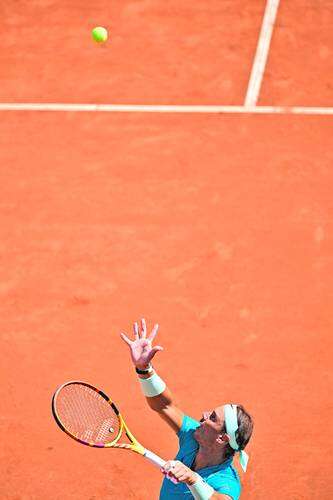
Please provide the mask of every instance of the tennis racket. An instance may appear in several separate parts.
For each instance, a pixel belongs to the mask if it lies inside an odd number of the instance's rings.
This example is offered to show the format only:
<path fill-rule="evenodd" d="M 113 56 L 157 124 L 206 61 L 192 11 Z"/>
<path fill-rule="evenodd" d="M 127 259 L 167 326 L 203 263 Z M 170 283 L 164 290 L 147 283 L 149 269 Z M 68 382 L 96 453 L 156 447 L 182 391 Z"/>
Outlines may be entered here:
<path fill-rule="evenodd" d="M 123 418 L 115 404 L 107 395 L 93 386 L 87 383 L 79 381 L 70 381 L 60 386 L 53 395 L 52 402 L 52 412 L 55 419 L 60 428 L 67 434 L 79 443 L 93 447 L 100 448 L 118 448 L 131 450 L 145 457 L 161 469 L 166 462 L 158 456 L 143 447 L 132 434 L 128 428 Z M 126 435 L 130 443 L 120 442 L 123 434 Z"/>

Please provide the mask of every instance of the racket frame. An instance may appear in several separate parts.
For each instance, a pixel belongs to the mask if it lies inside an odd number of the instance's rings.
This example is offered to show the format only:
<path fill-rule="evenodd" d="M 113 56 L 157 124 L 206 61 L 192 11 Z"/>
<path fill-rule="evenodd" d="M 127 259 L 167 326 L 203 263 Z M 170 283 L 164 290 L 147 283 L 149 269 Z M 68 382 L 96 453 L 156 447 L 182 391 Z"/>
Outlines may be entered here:
<path fill-rule="evenodd" d="M 129 449 L 146 457 L 146 452 L 148 452 L 135 438 L 127 426 L 115 403 L 102 391 L 88 383 L 80 381 L 74 380 L 65 383 L 58 387 L 52 398 L 52 413 L 57 424 L 64 432 L 75 440 L 80 443 L 91 447 L 100 448 L 110 448 Z M 111 442 L 105 443 L 99 443 L 86 441 L 82 440 L 72 433 L 63 425 L 56 409 L 57 398 L 61 390 L 69 385 L 73 385 L 75 384 L 85 386 L 96 392 L 110 405 L 117 416 L 119 423 L 119 430 L 117 435 Z M 131 444 L 123 443 L 118 443 L 119 440 L 124 431 Z"/>

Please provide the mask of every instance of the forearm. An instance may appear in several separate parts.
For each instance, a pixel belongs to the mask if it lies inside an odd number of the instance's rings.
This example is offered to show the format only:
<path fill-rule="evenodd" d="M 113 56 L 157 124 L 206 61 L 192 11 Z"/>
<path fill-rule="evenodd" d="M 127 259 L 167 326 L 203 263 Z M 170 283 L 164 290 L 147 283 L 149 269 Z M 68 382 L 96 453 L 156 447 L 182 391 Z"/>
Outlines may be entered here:
<path fill-rule="evenodd" d="M 158 395 L 151 397 L 146 396 L 146 400 L 150 408 L 155 411 L 161 411 L 169 406 L 173 405 L 173 399 L 171 391 L 166 387 L 162 393 Z M 147 374 L 142 374 L 138 375 L 140 379 L 147 379 L 151 377 L 157 372 L 153 369 Z"/>

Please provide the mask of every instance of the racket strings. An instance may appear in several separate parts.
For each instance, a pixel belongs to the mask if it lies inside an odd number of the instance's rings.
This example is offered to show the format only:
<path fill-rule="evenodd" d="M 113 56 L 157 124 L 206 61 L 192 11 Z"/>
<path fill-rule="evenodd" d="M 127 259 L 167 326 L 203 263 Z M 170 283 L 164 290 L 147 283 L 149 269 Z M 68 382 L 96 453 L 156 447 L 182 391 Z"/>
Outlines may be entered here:
<path fill-rule="evenodd" d="M 99 443 L 104 444 L 112 441 L 118 436 L 120 424 L 116 414 L 107 400 L 95 390 L 82 384 L 71 384 L 62 388 L 58 395 L 56 407 L 58 418 L 67 431 L 80 440 L 90 444 L 95 444 Z"/>

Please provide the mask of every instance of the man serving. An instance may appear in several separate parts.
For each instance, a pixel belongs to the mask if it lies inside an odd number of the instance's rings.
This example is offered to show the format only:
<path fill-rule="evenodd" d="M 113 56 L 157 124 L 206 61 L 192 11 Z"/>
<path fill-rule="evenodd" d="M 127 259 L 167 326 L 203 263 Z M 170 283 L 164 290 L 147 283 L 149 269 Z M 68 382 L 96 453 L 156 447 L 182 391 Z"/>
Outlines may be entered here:
<path fill-rule="evenodd" d="M 151 409 L 157 412 L 168 425 L 176 432 L 179 439 L 179 450 L 175 459 L 167 462 L 162 470 L 165 475 L 160 494 L 160 500 L 181 499 L 214 500 L 212 499 L 239 500 L 241 489 L 239 476 L 232 464 L 234 455 L 238 452 L 241 466 L 245 472 L 248 460 L 247 454 L 243 451 L 251 436 L 253 428 L 252 419 L 242 405 L 228 404 L 220 406 L 209 412 L 204 412 L 199 422 L 186 415 L 174 405 L 172 395 L 165 383 L 152 367 L 151 362 L 156 353 L 164 349 L 160 346 L 152 346 L 153 342 L 158 330 L 157 323 L 148 337 L 146 323 L 142 318 L 140 328 L 138 323 L 134 323 L 134 341 L 130 340 L 125 334 L 121 333 L 122 338 L 130 348 L 131 357 L 137 373 L 142 390 Z"/>

